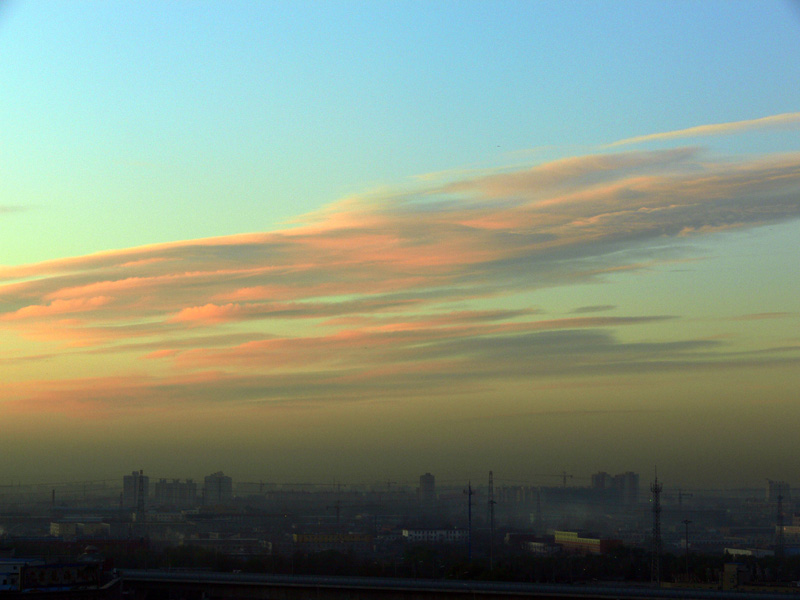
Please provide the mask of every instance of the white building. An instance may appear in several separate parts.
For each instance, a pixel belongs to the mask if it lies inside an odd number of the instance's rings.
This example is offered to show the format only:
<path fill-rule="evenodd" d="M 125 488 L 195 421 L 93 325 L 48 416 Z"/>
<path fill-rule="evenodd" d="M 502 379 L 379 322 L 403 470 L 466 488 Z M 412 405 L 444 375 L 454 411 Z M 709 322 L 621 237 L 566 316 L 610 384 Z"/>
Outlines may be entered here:
<path fill-rule="evenodd" d="M 453 543 L 466 542 L 468 534 L 466 530 L 452 529 L 403 529 L 402 534 L 404 540 L 408 542 L 417 543 Z"/>
<path fill-rule="evenodd" d="M 20 573 L 23 567 L 27 565 L 36 566 L 40 566 L 44 564 L 44 560 L 38 559 L 27 559 L 12 558 L 8 559 L 0 559 L 0 591 L 18 591 L 20 588 Z"/>

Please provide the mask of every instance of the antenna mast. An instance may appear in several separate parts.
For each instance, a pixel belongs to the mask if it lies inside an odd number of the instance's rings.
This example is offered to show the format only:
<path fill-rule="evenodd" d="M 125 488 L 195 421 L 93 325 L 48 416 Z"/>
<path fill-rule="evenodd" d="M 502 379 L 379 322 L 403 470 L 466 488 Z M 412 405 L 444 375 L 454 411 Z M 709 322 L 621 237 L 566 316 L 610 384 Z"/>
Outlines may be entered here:
<path fill-rule="evenodd" d="M 661 574 L 661 553 L 662 549 L 661 528 L 660 516 L 661 512 L 660 496 L 663 486 L 658 481 L 656 470 L 654 483 L 650 487 L 652 495 L 652 511 L 653 525 L 652 536 L 653 552 L 651 570 L 651 579 L 660 586 Z"/>
<path fill-rule="evenodd" d="M 472 557 L 472 546 L 471 542 L 472 520 L 472 497 L 474 493 L 471 487 L 471 481 L 469 481 L 467 490 L 464 490 L 464 492 L 468 497 L 468 535 L 467 539 L 468 543 L 468 559 L 471 563 Z"/>
<path fill-rule="evenodd" d="M 493 480 L 493 472 L 489 471 L 488 503 L 490 526 L 490 570 L 493 570 L 493 554 L 494 544 L 495 522 L 494 518 L 495 516 L 495 506 Z"/>
<path fill-rule="evenodd" d="M 783 495 L 779 492 L 777 499 L 777 508 L 776 523 L 777 535 L 775 553 L 779 575 L 783 567 L 784 551 L 784 527 L 783 504 Z"/>

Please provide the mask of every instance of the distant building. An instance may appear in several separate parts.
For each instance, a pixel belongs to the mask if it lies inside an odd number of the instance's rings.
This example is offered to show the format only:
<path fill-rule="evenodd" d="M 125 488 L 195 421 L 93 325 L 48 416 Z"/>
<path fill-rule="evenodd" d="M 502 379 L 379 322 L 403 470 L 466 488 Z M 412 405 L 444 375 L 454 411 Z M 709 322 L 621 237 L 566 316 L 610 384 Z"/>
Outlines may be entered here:
<path fill-rule="evenodd" d="M 50 522 L 50 535 L 55 537 L 66 538 L 73 538 L 77 536 L 81 524 L 76 522 Z"/>
<path fill-rule="evenodd" d="M 495 489 L 495 499 L 498 504 L 505 505 L 529 505 L 535 503 L 539 500 L 540 489 L 535 486 L 526 486 L 517 485 L 513 486 L 500 486 Z"/>
<path fill-rule="evenodd" d="M 415 543 L 453 543 L 466 542 L 468 534 L 466 530 L 452 529 L 402 529 L 402 536 L 405 541 Z"/>
<path fill-rule="evenodd" d="M 549 540 L 544 539 L 541 540 L 526 542 L 523 547 L 529 553 L 541 556 L 549 556 L 557 554 L 561 551 L 561 546 L 560 546 Z"/>
<path fill-rule="evenodd" d="M 0 559 L 0 591 L 6 592 L 11 591 L 18 592 L 20 589 L 20 574 L 24 571 L 26 567 L 35 566 L 40 566 L 44 564 L 44 559 L 13 558 L 8 559 Z"/>
<path fill-rule="evenodd" d="M 427 472 L 425 474 L 420 476 L 419 481 L 418 496 L 419 494 L 420 507 L 423 513 L 430 513 L 436 507 L 436 497 L 435 477 L 431 473 Z"/>
<path fill-rule="evenodd" d="M 612 539 L 604 539 L 580 535 L 578 532 L 564 531 L 554 531 L 554 543 L 559 546 L 566 552 L 585 554 L 604 554 L 622 545 L 620 540 Z"/>
<path fill-rule="evenodd" d="M 740 556 L 750 556 L 758 558 L 775 556 L 775 551 L 761 548 L 725 548 L 724 550 L 725 554 L 735 557 Z"/>
<path fill-rule="evenodd" d="M 226 504 L 232 502 L 233 498 L 233 485 L 232 478 L 224 475 L 222 471 L 221 471 L 205 477 L 204 482 L 204 489 L 203 504 L 210 505 Z"/>
<path fill-rule="evenodd" d="M 766 494 L 766 502 L 777 502 L 780 495 L 782 502 L 789 502 L 791 499 L 791 491 L 789 483 L 782 481 L 767 480 Z"/>
<path fill-rule="evenodd" d="M 630 471 L 612 476 L 605 472 L 599 472 L 591 476 L 591 486 L 593 490 L 612 490 L 619 502 L 625 505 L 634 505 L 638 503 L 639 495 L 639 474 Z"/>
<path fill-rule="evenodd" d="M 782 529 L 785 539 L 795 542 L 800 541 L 800 526 L 794 525 L 783 525 Z M 779 529 L 777 526 L 775 529 L 777 534 Z"/>
<path fill-rule="evenodd" d="M 111 527 L 109 523 L 99 522 L 86 522 L 82 524 L 81 533 L 84 537 L 97 539 L 110 537 L 111 531 Z"/>
<path fill-rule="evenodd" d="M 295 549 L 299 549 L 307 552 L 320 552 L 329 550 L 333 550 L 362 553 L 371 551 L 373 539 L 369 534 L 361 533 L 297 533 L 292 536 Z"/>
<path fill-rule="evenodd" d="M 593 489 L 600 490 L 610 489 L 613 485 L 614 478 L 609 474 L 605 472 L 599 472 L 592 475 L 591 478 L 591 486 Z"/>
<path fill-rule="evenodd" d="M 260 540 L 256 538 L 242 538 L 237 535 L 228 537 L 206 538 L 187 538 L 182 541 L 183 545 L 188 546 L 197 546 L 215 552 L 227 555 L 241 558 L 271 553 L 272 548 L 269 542 Z"/>
<path fill-rule="evenodd" d="M 186 509 L 193 508 L 197 505 L 197 487 L 196 483 L 189 479 L 182 483 L 179 479 L 174 479 L 170 482 L 165 479 L 161 479 L 154 485 L 154 501 L 157 506 L 162 507 Z"/>
<path fill-rule="evenodd" d="M 77 537 L 96 538 L 107 538 L 110 534 L 110 526 L 108 523 L 98 522 L 56 521 L 50 523 L 50 535 L 56 537 L 68 539 L 73 539 Z"/>
<path fill-rule="evenodd" d="M 614 488 L 619 492 L 622 503 L 626 505 L 634 505 L 638 503 L 639 495 L 639 474 L 628 471 L 614 476 Z"/>
<path fill-rule="evenodd" d="M 552 543 L 553 539 L 552 536 L 540 536 L 533 533 L 513 532 L 508 532 L 504 537 L 504 543 L 516 550 L 520 550 L 525 549 L 528 543 L 543 542 L 541 541 Z"/>
<path fill-rule="evenodd" d="M 143 510 L 147 507 L 149 492 L 149 477 L 143 475 L 143 471 L 134 471 L 129 475 L 123 476 L 123 484 L 122 507 L 126 509 Z"/>

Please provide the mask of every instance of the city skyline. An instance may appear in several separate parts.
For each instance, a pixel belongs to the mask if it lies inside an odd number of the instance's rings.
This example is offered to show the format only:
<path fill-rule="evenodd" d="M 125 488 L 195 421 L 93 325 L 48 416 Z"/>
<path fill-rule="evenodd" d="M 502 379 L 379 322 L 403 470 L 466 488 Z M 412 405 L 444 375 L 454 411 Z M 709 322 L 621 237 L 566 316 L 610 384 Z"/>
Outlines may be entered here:
<path fill-rule="evenodd" d="M 653 470 L 677 487 L 740 487 L 770 480 L 799 481 L 800 357 L 800 87 L 798 83 L 800 12 L 797 3 L 613 3 L 254 3 L 11 3 L 0 9 L 0 66 L 3 194 L 0 198 L 0 415 L 4 423 L 2 480 L 79 480 L 94 472 L 204 473 L 222 469 L 236 480 L 381 481 L 389 475 L 410 481 L 427 471 L 453 478 L 493 470 L 498 477 L 530 481 L 543 474 L 636 471 L 647 482 Z"/>
<path fill-rule="evenodd" d="M 141 477 L 147 482 L 154 482 L 145 496 L 152 497 L 159 495 L 155 485 L 162 483 L 195 486 L 201 496 L 208 479 L 224 476 L 236 496 L 280 490 L 300 490 L 333 493 L 369 492 L 374 493 L 390 492 L 421 493 L 425 490 L 460 490 L 471 484 L 473 489 L 485 492 L 493 479 L 495 490 L 531 489 L 570 490 L 605 489 L 628 487 L 632 489 L 641 487 L 641 497 L 650 497 L 645 488 L 656 480 L 657 473 L 622 472 L 565 470 L 559 472 L 531 474 L 527 479 L 510 478 L 507 471 L 500 477 L 491 477 L 495 471 L 433 474 L 428 472 L 405 479 L 388 472 L 383 479 L 372 479 L 299 481 L 298 477 L 289 480 L 271 479 L 267 476 L 250 479 L 232 477 L 221 471 L 209 474 L 205 471 L 190 472 L 183 470 L 164 472 L 139 469 L 124 474 L 87 473 L 87 478 L 75 480 L 46 481 L 32 471 L 28 479 L 0 484 L 1 494 L 8 501 L 20 494 L 36 494 L 49 500 L 54 491 L 70 490 L 68 496 L 102 494 L 117 488 L 122 489 L 133 484 L 127 483 Z M 667 482 L 666 489 L 673 495 L 683 492 L 732 493 L 765 490 L 767 499 L 775 499 L 779 493 L 790 499 L 792 488 L 800 488 L 792 482 L 764 477 L 736 486 L 686 486 L 677 481 Z M 664 483 L 663 478 L 659 477 L 659 482 Z"/>

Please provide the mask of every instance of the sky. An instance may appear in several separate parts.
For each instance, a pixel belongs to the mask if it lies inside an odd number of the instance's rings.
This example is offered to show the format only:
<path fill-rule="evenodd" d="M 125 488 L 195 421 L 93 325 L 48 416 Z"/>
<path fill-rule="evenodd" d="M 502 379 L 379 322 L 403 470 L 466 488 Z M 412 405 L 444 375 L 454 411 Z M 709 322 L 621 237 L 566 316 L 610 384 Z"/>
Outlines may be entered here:
<path fill-rule="evenodd" d="M 3 483 L 115 478 L 136 468 L 156 477 L 199 477 L 222 469 L 239 481 L 411 481 L 429 470 L 441 480 L 520 481 L 546 485 L 565 469 L 583 486 L 591 473 L 637 471 L 647 483 L 655 466 L 666 487 L 759 487 L 767 477 L 800 485 L 800 326 L 800 4 L 796 2 L 449 1 L 203 2 L 35 0 L 0 4 L 0 409 Z"/>

